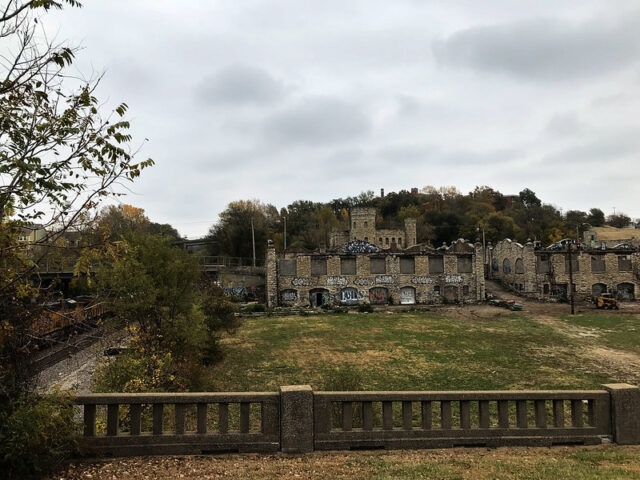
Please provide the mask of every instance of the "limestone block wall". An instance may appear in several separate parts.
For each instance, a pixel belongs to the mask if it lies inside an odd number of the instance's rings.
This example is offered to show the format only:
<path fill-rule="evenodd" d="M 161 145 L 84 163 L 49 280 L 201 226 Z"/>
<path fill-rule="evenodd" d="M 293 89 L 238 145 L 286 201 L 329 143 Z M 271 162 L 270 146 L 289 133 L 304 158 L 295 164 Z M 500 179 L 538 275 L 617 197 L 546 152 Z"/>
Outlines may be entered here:
<path fill-rule="evenodd" d="M 489 269 L 489 278 L 495 279 L 500 281 L 505 285 L 511 287 L 524 295 L 536 295 L 538 292 L 538 287 L 536 273 L 536 258 L 534 254 L 534 245 L 530 242 L 523 245 L 509 239 L 506 239 L 497 243 L 494 247 L 489 249 L 488 261 Z M 508 271 L 505 272 L 505 260 L 508 260 Z M 517 268 L 520 261 L 521 268 Z"/>
<path fill-rule="evenodd" d="M 637 299 L 640 292 L 640 252 L 607 252 L 603 253 L 596 251 L 581 251 L 572 253 L 572 258 L 578 262 L 578 271 L 573 271 L 573 281 L 575 285 L 576 294 L 579 299 L 588 300 L 592 298 L 593 291 L 592 287 L 596 284 L 602 284 L 606 286 L 606 290 L 612 293 L 618 293 L 620 285 L 626 283 L 634 285 L 635 296 Z M 550 254 L 552 270 L 549 274 L 537 273 L 537 285 L 540 295 L 545 296 L 545 283 L 551 291 L 554 284 L 559 285 L 569 284 L 569 274 L 565 267 L 567 252 L 554 252 Z M 619 271 L 617 258 L 622 255 L 628 255 L 631 259 L 632 267 L 631 271 Z M 592 271 L 592 256 L 604 258 L 605 272 Z M 536 252 L 538 256 L 547 252 L 540 253 Z"/>
<path fill-rule="evenodd" d="M 569 274 L 567 266 L 567 251 L 535 250 L 530 242 L 523 246 L 508 239 L 500 242 L 489 250 L 489 277 L 497 280 L 526 296 L 545 298 L 557 296 L 558 287 L 569 293 Z M 621 284 L 632 284 L 636 299 L 640 293 L 640 252 L 613 250 L 582 250 L 571 252 L 576 268 L 573 272 L 573 280 L 577 299 L 590 300 L 593 293 L 592 287 L 596 284 L 603 284 L 609 292 L 616 293 L 621 288 Z M 622 255 L 629 255 L 632 267 L 630 271 L 619 271 L 617 258 Z M 592 256 L 604 258 L 605 272 L 592 271 Z M 516 272 L 516 262 L 518 258 L 522 260 L 522 273 Z M 510 272 L 504 272 L 504 259 L 509 260 Z M 548 268 L 543 268 L 544 263 L 548 263 Z"/>
<path fill-rule="evenodd" d="M 363 303 L 420 304 L 434 304 L 446 302 L 475 302 L 484 299 L 484 282 L 481 252 L 481 245 L 468 245 L 466 252 L 456 253 L 446 251 L 423 253 L 379 253 L 356 255 L 356 274 L 341 274 L 341 259 L 350 256 L 342 254 L 296 253 L 288 253 L 278 258 L 296 259 L 295 275 L 286 275 L 278 270 L 276 304 L 304 307 L 325 304 L 339 305 Z M 326 275 L 313 275 L 311 269 L 312 259 L 326 259 Z M 429 271 L 429 257 L 442 257 L 445 270 L 437 273 Z M 371 258 L 384 258 L 385 273 L 371 274 Z M 471 272 L 459 273 L 458 260 L 461 256 L 467 258 L 471 257 Z M 413 273 L 402 273 L 400 264 L 403 259 L 413 259 Z M 273 263 L 278 264 L 277 259 Z"/>
<path fill-rule="evenodd" d="M 271 307 L 278 305 L 278 291 L 277 258 L 275 248 L 271 242 L 268 244 L 265 264 L 266 296 L 267 305 Z"/>
<path fill-rule="evenodd" d="M 414 218 L 408 218 L 404 220 L 405 232 L 405 240 L 403 244 L 404 248 L 410 247 L 417 244 L 417 220 Z"/>

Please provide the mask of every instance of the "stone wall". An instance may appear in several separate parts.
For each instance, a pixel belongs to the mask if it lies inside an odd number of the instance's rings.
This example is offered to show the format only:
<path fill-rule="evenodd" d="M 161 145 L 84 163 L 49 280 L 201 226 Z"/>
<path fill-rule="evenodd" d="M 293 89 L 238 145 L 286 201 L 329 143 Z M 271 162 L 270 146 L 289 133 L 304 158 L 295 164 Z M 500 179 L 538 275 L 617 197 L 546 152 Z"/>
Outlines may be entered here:
<path fill-rule="evenodd" d="M 456 242 L 450 248 L 437 250 L 422 246 L 417 246 L 407 251 L 358 254 L 354 256 L 341 253 L 288 252 L 267 260 L 275 264 L 267 266 L 267 273 L 276 270 L 278 292 L 276 298 L 277 304 L 302 307 L 328 305 L 349 305 L 361 303 L 422 304 L 435 304 L 447 302 L 458 302 L 462 303 L 482 301 L 485 295 L 481 245 Z M 343 274 L 341 267 L 341 260 L 356 257 L 356 274 Z M 312 259 L 326 261 L 326 275 L 314 275 L 311 268 Z M 429 257 L 443 258 L 444 270 L 436 273 L 429 270 Z M 282 260 L 295 262 L 295 274 L 285 274 L 277 266 Z M 373 259 L 381 259 L 384 263 L 384 272 L 371 273 L 371 263 Z M 464 265 L 470 265 L 470 271 L 465 271 Z"/>
<path fill-rule="evenodd" d="M 505 285 L 524 295 L 540 298 L 561 298 L 570 292 L 569 287 L 568 252 L 564 250 L 535 250 L 530 242 L 523 246 L 508 239 L 500 242 L 489 250 L 489 276 L 500 281 Z M 577 299 L 590 300 L 594 294 L 601 290 L 605 290 L 620 296 L 622 300 L 630 299 L 622 292 L 632 289 L 636 299 L 640 291 L 640 253 L 634 249 L 629 250 L 609 249 L 590 249 L 586 250 L 572 251 L 573 267 L 573 280 Z M 592 258 L 604 259 L 604 271 L 599 271 L 592 267 Z M 519 258 L 522 262 L 523 273 L 516 273 L 516 262 Z M 622 262 L 626 268 L 619 270 L 619 257 L 629 258 L 629 262 Z M 505 271 L 505 259 L 510 264 L 510 271 Z"/>
<path fill-rule="evenodd" d="M 266 301 L 268 306 L 271 307 L 276 306 L 278 302 L 277 265 L 277 258 L 275 248 L 272 242 L 269 242 L 267 250 L 265 266 L 266 286 Z"/>

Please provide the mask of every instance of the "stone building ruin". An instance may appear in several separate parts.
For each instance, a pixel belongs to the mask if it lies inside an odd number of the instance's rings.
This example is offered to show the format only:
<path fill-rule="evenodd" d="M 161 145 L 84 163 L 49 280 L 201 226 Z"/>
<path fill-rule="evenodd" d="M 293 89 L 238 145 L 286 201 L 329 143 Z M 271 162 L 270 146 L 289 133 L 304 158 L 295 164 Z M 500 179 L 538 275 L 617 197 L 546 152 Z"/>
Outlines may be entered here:
<path fill-rule="evenodd" d="M 488 248 L 489 278 L 497 280 L 522 295 L 540 299 L 565 300 L 569 297 L 569 253 L 566 247 L 560 250 L 536 248 L 532 242 L 522 245 L 507 238 Z M 615 247 L 593 248 L 583 245 L 580 249 L 572 248 L 571 256 L 573 280 L 573 288 L 576 298 L 588 301 L 604 292 L 614 293 L 621 301 L 635 300 L 639 294 L 640 282 L 640 250 L 628 244 L 619 244 Z"/>
<path fill-rule="evenodd" d="M 482 247 L 479 243 L 471 244 L 462 239 L 437 249 L 425 244 L 416 244 L 416 219 L 407 219 L 404 230 L 375 230 L 375 209 L 354 209 L 350 216 L 350 230 L 333 233 L 329 249 L 312 251 L 290 248 L 279 254 L 271 243 L 268 248 L 266 263 L 266 281 L 267 301 L 269 306 L 316 307 L 333 305 L 380 304 L 400 304 L 404 305 L 478 302 L 484 300 L 485 290 Z"/>

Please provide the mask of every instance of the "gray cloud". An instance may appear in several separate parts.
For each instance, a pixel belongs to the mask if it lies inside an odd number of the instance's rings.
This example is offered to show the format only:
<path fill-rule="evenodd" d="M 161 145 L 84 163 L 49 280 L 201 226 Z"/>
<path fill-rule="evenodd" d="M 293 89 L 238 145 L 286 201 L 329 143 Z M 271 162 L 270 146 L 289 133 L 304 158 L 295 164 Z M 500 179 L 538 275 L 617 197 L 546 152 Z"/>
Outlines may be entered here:
<path fill-rule="evenodd" d="M 509 23 L 486 26 L 476 26 L 458 31 L 444 40 L 433 42 L 433 51 L 441 65 L 470 68 L 481 71 L 506 73 L 524 79 L 561 80 L 596 75 L 619 69 L 636 60 L 640 49 L 640 15 L 628 16 L 624 21 L 611 22 L 601 19 L 580 24 L 549 18 L 530 19 Z"/>
<path fill-rule="evenodd" d="M 236 104 L 269 104 L 282 99 L 286 95 L 287 90 L 284 84 L 276 80 L 263 69 L 244 65 L 231 65 L 221 70 L 214 75 L 207 76 L 200 82 L 196 90 L 197 99 L 209 103 Z"/>
<path fill-rule="evenodd" d="M 588 128 L 586 124 L 579 119 L 576 114 L 567 113 L 562 114 L 557 114 L 553 115 L 546 126 L 545 133 L 554 137 L 565 137 L 574 136 L 584 132 Z"/>
<path fill-rule="evenodd" d="M 550 166 L 560 165 L 577 167 L 585 166 L 592 169 L 597 163 L 603 168 L 614 163 L 626 162 L 632 156 L 636 156 L 640 148 L 640 136 L 637 131 L 630 130 L 623 132 L 607 132 L 595 138 L 590 137 L 555 151 L 543 157 L 540 163 Z"/>
<path fill-rule="evenodd" d="M 371 122 L 358 107 L 335 98 L 327 97 L 306 97 L 297 103 L 273 115 L 266 120 L 264 132 L 269 142 L 316 146 L 343 142 L 364 136 L 371 130 Z"/>

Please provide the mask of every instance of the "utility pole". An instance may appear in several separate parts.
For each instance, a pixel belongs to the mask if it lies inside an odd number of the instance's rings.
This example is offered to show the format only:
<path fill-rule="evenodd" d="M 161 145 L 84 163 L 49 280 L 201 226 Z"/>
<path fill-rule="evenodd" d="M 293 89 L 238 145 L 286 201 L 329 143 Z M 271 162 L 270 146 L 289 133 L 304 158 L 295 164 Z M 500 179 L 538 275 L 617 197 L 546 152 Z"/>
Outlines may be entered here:
<path fill-rule="evenodd" d="M 254 229 L 253 218 L 251 218 L 251 228 L 252 238 L 253 258 L 253 267 L 256 267 L 256 262 L 255 243 L 255 238 Z"/>
<path fill-rule="evenodd" d="M 568 245 L 568 250 L 569 272 L 569 287 L 570 295 L 571 315 L 574 315 L 575 311 L 574 300 L 573 275 L 572 254 L 572 245 L 570 242 Z"/>
<path fill-rule="evenodd" d="M 284 250 L 286 250 L 287 246 L 287 239 L 286 222 L 286 217 L 287 216 L 283 217 L 284 223 Z"/>

